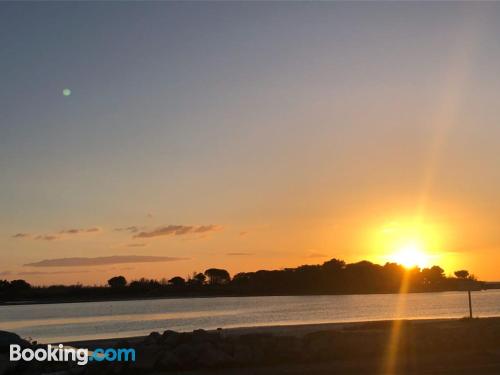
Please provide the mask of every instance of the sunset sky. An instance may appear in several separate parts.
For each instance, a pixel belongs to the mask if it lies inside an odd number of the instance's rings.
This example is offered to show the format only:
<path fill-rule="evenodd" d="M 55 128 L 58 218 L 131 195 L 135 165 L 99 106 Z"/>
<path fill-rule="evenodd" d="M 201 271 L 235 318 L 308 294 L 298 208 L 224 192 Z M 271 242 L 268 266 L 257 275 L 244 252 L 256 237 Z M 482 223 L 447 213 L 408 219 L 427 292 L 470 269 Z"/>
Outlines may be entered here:
<path fill-rule="evenodd" d="M 383 264 L 414 245 L 424 257 L 425 265 L 440 264 L 447 274 L 464 267 L 483 280 L 500 280 L 500 4 L 494 3 L 227 3 L 147 3 L 139 2 L 77 3 L 0 3 L 0 279 L 23 278 L 34 284 L 68 283 L 101 284 L 112 276 L 168 278 L 216 266 L 234 272 L 321 263 L 333 257 L 352 262 L 364 259 Z"/>

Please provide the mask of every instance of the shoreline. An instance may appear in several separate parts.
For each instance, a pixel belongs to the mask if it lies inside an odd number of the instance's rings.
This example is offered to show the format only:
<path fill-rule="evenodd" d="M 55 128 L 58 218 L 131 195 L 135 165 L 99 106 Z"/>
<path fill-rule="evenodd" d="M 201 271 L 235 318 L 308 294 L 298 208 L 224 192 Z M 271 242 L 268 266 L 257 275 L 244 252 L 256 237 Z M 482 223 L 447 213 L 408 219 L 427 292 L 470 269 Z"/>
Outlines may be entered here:
<path fill-rule="evenodd" d="M 258 297 L 291 297 L 295 296 L 299 297 L 316 296 L 338 296 L 361 295 L 389 295 L 402 294 L 397 292 L 368 292 L 364 293 L 334 293 L 326 294 L 322 293 L 316 294 L 258 294 L 254 295 L 244 294 L 240 295 L 230 294 L 198 295 L 174 296 L 160 296 L 142 297 L 136 296 L 128 298 L 116 298 L 94 299 L 82 299 L 68 300 L 70 299 L 38 300 L 10 301 L 0 301 L 0 307 L 5 306 L 32 305 L 57 304 L 85 303 L 100 302 L 138 301 L 173 299 L 212 298 L 235 298 Z M 413 291 L 402 293 L 405 294 L 416 294 L 439 293 L 446 293 L 451 292 L 462 293 L 468 290 L 436 290 L 434 291 Z M 500 288 L 484 288 L 471 290 L 473 292 L 477 292 L 500 289 Z"/>
<path fill-rule="evenodd" d="M 384 326 L 396 323 L 427 324 L 451 324 L 468 320 L 468 318 L 465 317 L 461 318 L 432 318 L 410 319 L 372 320 L 349 322 L 314 323 L 300 324 L 290 324 L 262 326 L 247 326 L 206 330 L 207 333 L 214 334 L 219 334 L 224 337 L 235 337 L 245 335 L 261 334 L 265 335 L 301 337 L 314 332 L 323 331 L 338 331 L 365 328 L 371 328 L 377 326 Z M 144 341 L 151 333 L 148 335 L 95 339 L 66 341 L 61 343 L 67 346 L 76 347 L 84 347 L 90 349 L 103 346 L 115 346 L 118 342 L 125 341 L 134 344 Z M 497 319 L 500 323 L 500 316 L 494 316 L 490 317 L 474 318 L 483 321 L 489 320 L 493 321 Z M 185 332 L 179 331 L 179 333 L 190 333 L 190 331 Z"/>
<path fill-rule="evenodd" d="M 500 342 L 497 337 L 500 332 L 500 316 L 488 318 L 430 319 L 415 319 L 263 326 L 244 327 L 210 330 L 196 329 L 191 332 L 177 332 L 169 330 L 162 332 L 152 332 L 146 336 L 124 338 L 69 341 L 63 344 L 76 349 L 86 349 L 91 352 L 98 348 L 128 349 L 134 352 L 132 361 L 88 361 L 82 369 L 72 363 L 17 363 L 13 373 L 42 373 L 64 375 L 79 373 L 87 375 L 108 374 L 133 375 L 137 374 L 216 375 L 232 375 L 236 373 L 244 375 L 304 375 L 349 374 L 448 375 L 491 375 L 500 373 Z M 387 368 L 395 370 L 388 372 L 380 370 Z"/>
<path fill-rule="evenodd" d="M 500 342 L 497 337 L 500 330 L 500 317 L 488 318 L 389 320 L 361 322 L 307 324 L 276 326 L 255 326 L 206 331 L 201 329 L 183 333 L 171 331 L 153 332 L 146 336 L 116 340 L 98 340 L 67 343 L 74 347 L 92 349 L 97 347 L 134 348 L 138 359 L 124 371 L 112 363 L 108 367 L 109 374 L 115 371 L 126 374 L 143 373 L 147 374 L 170 373 L 186 375 L 222 375 L 245 374 L 274 375 L 377 374 L 382 373 L 431 375 L 439 368 L 439 374 L 453 375 L 462 374 L 490 375 L 500 373 Z M 102 371 L 101 365 L 94 365 L 90 370 Z M 387 368 L 394 368 L 392 372 L 380 372 Z M 398 354 L 392 358 L 392 349 Z"/>

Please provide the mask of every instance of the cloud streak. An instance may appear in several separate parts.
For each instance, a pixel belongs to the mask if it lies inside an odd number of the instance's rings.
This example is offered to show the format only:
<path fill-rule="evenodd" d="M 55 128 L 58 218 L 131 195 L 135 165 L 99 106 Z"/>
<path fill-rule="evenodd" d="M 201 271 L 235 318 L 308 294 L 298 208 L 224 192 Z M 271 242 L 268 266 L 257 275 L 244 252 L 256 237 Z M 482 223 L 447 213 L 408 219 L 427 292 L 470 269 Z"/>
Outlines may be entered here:
<path fill-rule="evenodd" d="M 89 233 L 93 233 L 100 232 L 100 228 L 96 227 L 92 227 L 88 228 L 75 228 L 63 230 L 62 230 L 58 233 L 62 234 L 76 234 Z"/>
<path fill-rule="evenodd" d="M 133 236 L 135 238 L 150 238 L 164 236 L 179 236 L 191 234 L 205 234 L 223 229 L 217 225 L 187 226 L 183 225 L 169 225 L 167 226 L 163 226 L 150 231 L 143 231 Z"/>
<path fill-rule="evenodd" d="M 87 273 L 90 271 L 81 270 L 79 271 L 57 271 L 53 272 L 35 271 L 26 271 L 18 272 L 17 275 L 24 276 L 36 276 L 49 275 L 68 274 L 83 273 Z"/>
<path fill-rule="evenodd" d="M 90 227 L 86 228 L 77 228 L 63 229 L 56 233 L 42 234 L 32 236 L 31 234 L 22 232 L 16 233 L 10 237 L 18 239 L 32 238 L 36 240 L 51 241 L 55 240 L 60 239 L 64 236 L 68 236 L 82 234 L 88 234 L 101 232 L 101 229 L 98 227 Z"/>
<path fill-rule="evenodd" d="M 40 240 L 51 241 L 59 239 L 59 236 L 53 235 L 39 235 L 35 237 L 36 240 Z"/>
<path fill-rule="evenodd" d="M 131 243 L 126 246 L 130 247 L 145 247 L 148 245 L 145 243 Z"/>
<path fill-rule="evenodd" d="M 108 265 L 112 264 L 135 263 L 160 262 L 169 262 L 173 261 L 186 260 L 187 258 L 156 256 L 126 255 L 125 256 L 115 255 L 116 256 L 98 257 L 81 257 L 63 258 L 47 259 L 36 262 L 24 264 L 24 266 L 35 267 L 68 267 L 91 266 Z"/>
<path fill-rule="evenodd" d="M 136 233 L 139 232 L 139 227 L 137 226 L 127 226 L 129 227 L 125 227 L 115 228 L 114 231 L 122 232 L 124 231 L 132 233 Z"/>

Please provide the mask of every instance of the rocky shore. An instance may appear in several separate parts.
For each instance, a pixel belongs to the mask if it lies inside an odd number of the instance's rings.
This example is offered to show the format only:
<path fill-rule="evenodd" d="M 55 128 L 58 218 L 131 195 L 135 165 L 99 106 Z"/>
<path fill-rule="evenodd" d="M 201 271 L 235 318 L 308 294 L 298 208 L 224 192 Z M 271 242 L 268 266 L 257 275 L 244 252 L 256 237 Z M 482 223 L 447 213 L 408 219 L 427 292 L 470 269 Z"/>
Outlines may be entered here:
<path fill-rule="evenodd" d="M 0 334 L 0 375 L 13 374 L 55 374 L 59 375 L 82 374 L 277 374 L 446 374 L 500 374 L 500 318 L 478 319 L 351 323 L 339 324 L 268 327 L 210 331 L 198 330 L 188 333 L 180 333 L 168 330 L 161 332 L 152 332 L 149 336 L 138 338 L 71 343 L 71 346 L 92 349 L 98 347 L 134 348 L 136 352 L 136 362 L 90 362 L 85 366 L 68 363 L 9 362 L 7 356 L 7 342 L 15 341 L 26 347 L 34 345 L 12 335 Z M 393 362 L 387 367 L 391 357 Z"/>

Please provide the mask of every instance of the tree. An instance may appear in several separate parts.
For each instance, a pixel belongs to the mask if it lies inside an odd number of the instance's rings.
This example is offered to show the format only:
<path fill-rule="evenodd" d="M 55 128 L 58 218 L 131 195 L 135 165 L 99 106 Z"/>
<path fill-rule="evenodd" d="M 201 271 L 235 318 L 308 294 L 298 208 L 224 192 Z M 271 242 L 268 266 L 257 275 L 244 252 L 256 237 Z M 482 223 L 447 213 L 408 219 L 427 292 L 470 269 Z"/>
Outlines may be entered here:
<path fill-rule="evenodd" d="M 469 276 L 469 272 L 466 270 L 460 270 L 455 272 L 454 271 L 454 275 L 458 278 L 463 279 L 467 279 Z"/>
<path fill-rule="evenodd" d="M 209 279 L 209 283 L 213 285 L 225 284 L 229 282 L 230 281 L 230 277 L 229 272 L 223 269 L 211 268 L 212 269 L 207 269 L 204 273 L 208 278 Z"/>
<path fill-rule="evenodd" d="M 0 291 L 3 290 L 7 290 L 10 286 L 10 284 L 8 280 L 0 280 Z"/>
<path fill-rule="evenodd" d="M 177 287 L 185 285 L 185 279 L 179 276 L 176 276 L 172 278 L 167 282 L 173 286 Z"/>
<path fill-rule="evenodd" d="M 336 272 L 340 270 L 345 268 L 346 265 L 344 261 L 333 258 L 333 259 L 330 260 L 323 263 L 322 267 L 326 270 L 330 272 L 332 272 L 330 271 Z"/>
<path fill-rule="evenodd" d="M 428 284 L 436 286 L 437 285 L 444 279 L 444 271 L 441 267 L 437 266 L 434 266 L 430 268 L 424 268 L 421 272 L 422 277 L 424 281 L 424 284 Z"/>
<path fill-rule="evenodd" d="M 117 276 L 113 277 L 108 280 L 108 285 L 112 288 L 122 288 L 126 286 L 127 284 L 127 282 L 124 276 Z"/>
<path fill-rule="evenodd" d="M 203 285 L 206 281 L 206 276 L 202 273 L 197 273 L 193 276 L 193 280 L 198 284 Z"/>
<path fill-rule="evenodd" d="M 31 288 L 31 285 L 27 282 L 24 280 L 20 279 L 18 280 L 13 280 L 10 282 L 10 286 L 12 289 L 19 290 L 27 290 Z"/>

